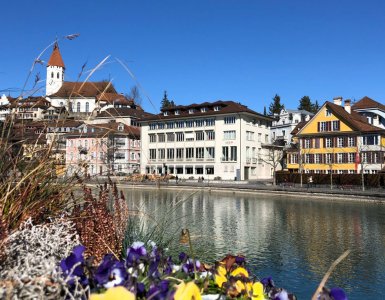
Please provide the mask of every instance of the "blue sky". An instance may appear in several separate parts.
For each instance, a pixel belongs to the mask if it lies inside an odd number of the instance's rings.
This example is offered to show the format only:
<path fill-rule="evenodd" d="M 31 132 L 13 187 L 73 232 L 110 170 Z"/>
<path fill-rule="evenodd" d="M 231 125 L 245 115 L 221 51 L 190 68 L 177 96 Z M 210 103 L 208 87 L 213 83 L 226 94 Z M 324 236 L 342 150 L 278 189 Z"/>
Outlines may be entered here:
<path fill-rule="evenodd" d="M 164 89 L 168 91 L 169 98 L 182 105 L 217 100 L 233 100 L 242 103 L 259 112 L 269 105 L 273 97 L 277 92 L 287 108 L 297 108 L 300 97 L 307 95 L 320 103 L 338 96 L 357 100 L 366 95 L 384 103 L 385 96 L 385 0 L 361 1 L 257 0 L 203 0 L 121 1 L 69 0 L 63 1 L 25 0 L 21 1 L 6 1 L 2 6 L 0 66 L 0 90 L 12 89 L 12 96 L 18 95 L 18 90 L 22 87 L 32 63 L 41 51 L 56 38 L 73 33 L 80 33 L 80 37 L 71 41 L 59 40 L 61 52 L 66 66 L 66 81 L 76 80 L 82 66 L 86 61 L 88 70 L 110 55 L 108 62 L 92 76 L 91 80 L 111 79 L 119 92 L 127 93 L 138 80 L 143 100 L 142 105 L 149 112 L 158 113 Z M 45 79 L 45 67 L 38 65 L 34 72 L 40 72 Z M 117 59 L 125 63 L 136 79 L 118 63 Z M 48 61 L 51 49 L 42 56 L 42 60 Z M 28 86 L 33 84 L 33 75 Z"/>

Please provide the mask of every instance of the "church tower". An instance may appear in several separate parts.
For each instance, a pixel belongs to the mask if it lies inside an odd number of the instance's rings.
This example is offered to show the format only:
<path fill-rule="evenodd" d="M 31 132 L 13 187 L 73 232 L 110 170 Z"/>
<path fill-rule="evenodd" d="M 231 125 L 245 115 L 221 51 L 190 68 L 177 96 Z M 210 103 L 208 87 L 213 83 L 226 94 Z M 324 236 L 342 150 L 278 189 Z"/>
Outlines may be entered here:
<path fill-rule="evenodd" d="M 56 41 L 54 45 L 53 51 L 47 65 L 46 88 L 46 94 L 47 96 L 51 95 L 55 93 L 59 90 L 62 85 L 64 81 L 64 77 L 65 67 L 62 57 L 60 53 L 58 44 Z"/>

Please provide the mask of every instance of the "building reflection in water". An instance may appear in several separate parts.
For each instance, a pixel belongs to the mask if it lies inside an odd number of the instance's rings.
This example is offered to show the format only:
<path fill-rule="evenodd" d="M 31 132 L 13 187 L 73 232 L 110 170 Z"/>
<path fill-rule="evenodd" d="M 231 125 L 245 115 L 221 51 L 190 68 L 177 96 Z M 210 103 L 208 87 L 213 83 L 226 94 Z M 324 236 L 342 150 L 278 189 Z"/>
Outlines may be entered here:
<path fill-rule="evenodd" d="M 351 253 L 335 270 L 329 280 L 329 285 L 342 286 L 350 295 L 349 300 L 361 297 L 375 299 L 385 285 L 385 206 L 362 202 L 339 201 L 334 202 L 323 199 L 296 198 L 289 196 L 274 196 L 251 193 L 210 193 L 199 190 L 185 191 L 126 189 L 125 194 L 130 206 L 152 217 L 142 218 L 148 227 L 156 220 L 167 219 L 168 223 L 167 233 L 175 236 L 175 243 L 173 249 L 189 251 L 177 243 L 179 237 L 177 233 L 182 228 L 189 228 L 197 254 L 207 261 L 219 259 L 229 252 L 246 255 L 249 266 L 255 274 L 261 277 L 272 275 L 279 285 L 292 289 L 300 298 L 309 298 L 334 260 L 346 250 L 351 248 Z"/>

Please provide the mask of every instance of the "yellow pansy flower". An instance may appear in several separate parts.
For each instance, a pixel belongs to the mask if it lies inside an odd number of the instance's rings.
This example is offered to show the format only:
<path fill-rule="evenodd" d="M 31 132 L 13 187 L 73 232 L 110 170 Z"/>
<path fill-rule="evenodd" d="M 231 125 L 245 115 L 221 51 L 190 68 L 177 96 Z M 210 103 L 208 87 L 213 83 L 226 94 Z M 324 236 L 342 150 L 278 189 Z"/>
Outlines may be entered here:
<path fill-rule="evenodd" d="M 174 295 L 174 300 L 201 300 L 202 298 L 198 286 L 192 281 L 188 283 L 181 282 L 177 287 L 177 289 Z"/>
<path fill-rule="evenodd" d="M 227 282 L 226 273 L 227 273 L 225 268 L 223 266 L 219 266 L 217 269 L 215 276 L 215 283 L 220 287 L 222 287 L 223 283 L 226 282 Z"/>
<path fill-rule="evenodd" d="M 237 268 L 233 271 L 232 271 L 230 275 L 235 277 L 236 276 L 242 275 L 246 277 L 249 277 L 248 271 L 244 268 L 243 267 L 239 267 Z"/>
<path fill-rule="evenodd" d="M 92 300 L 135 300 L 135 295 L 122 286 L 118 286 L 118 287 L 109 288 L 105 293 L 101 294 L 91 294 L 89 299 Z"/>
<path fill-rule="evenodd" d="M 262 283 L 260 282 L 255 282 L 252 286 L 252 294 L 253 292 L 251 299 L 254 300 L 261 300 L 265 299 L 264 294 L 264 288 Z"/>

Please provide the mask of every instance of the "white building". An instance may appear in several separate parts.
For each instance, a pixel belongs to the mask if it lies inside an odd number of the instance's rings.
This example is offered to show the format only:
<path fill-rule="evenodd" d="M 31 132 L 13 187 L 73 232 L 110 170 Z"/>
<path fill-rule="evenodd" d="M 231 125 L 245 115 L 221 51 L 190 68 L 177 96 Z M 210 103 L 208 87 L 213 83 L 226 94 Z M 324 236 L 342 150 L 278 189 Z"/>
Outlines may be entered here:
<path fill-rule="evenodd" d="M 353 104 L 352 109 L 354 111 L 365 117 L 366 117 L 367 120 L 371 125 L 385 129 L 385 105 L 382 104 L 370 98 L 365 96 L 364 98 Z"/>
<path fill-rule="evenodd" d="M 218 101 L 211 103 L 194 104 L 187 106 L 178 106 L 162 110 L 161 114 L 141 119 L 141 126 L 142 147 L 141 166 L 141 173 L 167 173 L 176 175 L 180 178 L 194 178 L 202 177 L 210 179 L 240 180 L 266 179 L 271 178 L 272 168 L 260 159 L 262 152 L 269 151 L 262 147 L 270 142 L 270 126 L 273 119 L 249 109 L 245 106 L 231 101 Z"/>
<path fill-rule="evenodd" d="M 271 134 L 272 142 L 280 144 L 284 146 L 290 144 L 292 137 L 291 133 L 297 125 L 301 122 L 307 122 L 314 114 L 305 110 L 300 110 L 282 109 L 279 115 L 274 115 L 275 119 L 272 124 L 271 129 Z"/>

